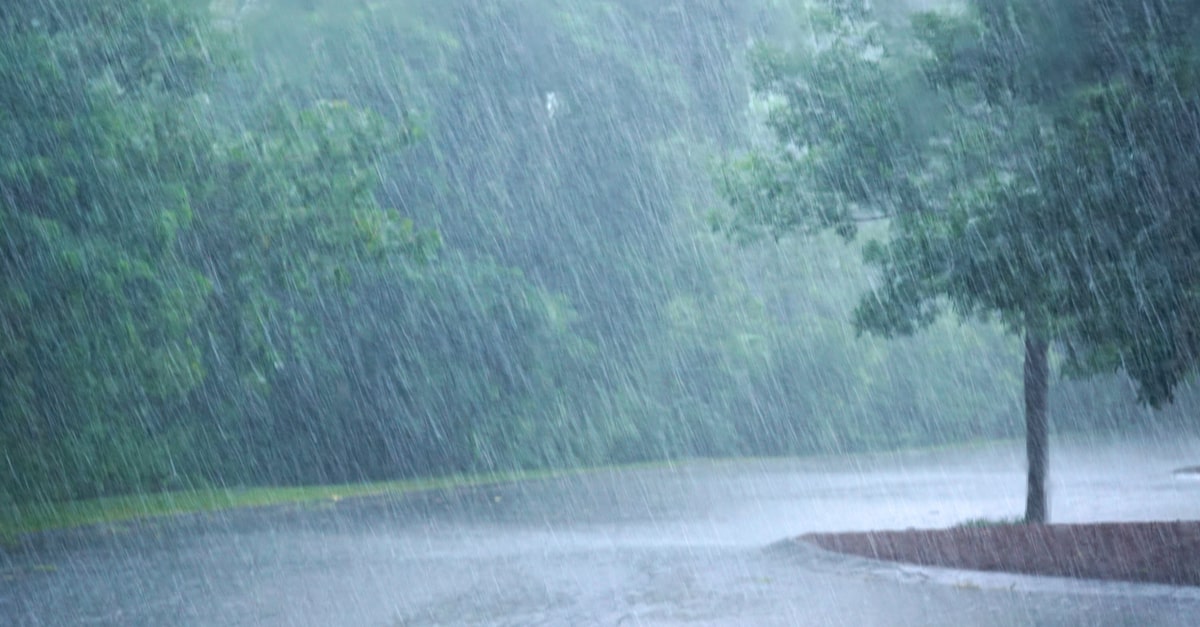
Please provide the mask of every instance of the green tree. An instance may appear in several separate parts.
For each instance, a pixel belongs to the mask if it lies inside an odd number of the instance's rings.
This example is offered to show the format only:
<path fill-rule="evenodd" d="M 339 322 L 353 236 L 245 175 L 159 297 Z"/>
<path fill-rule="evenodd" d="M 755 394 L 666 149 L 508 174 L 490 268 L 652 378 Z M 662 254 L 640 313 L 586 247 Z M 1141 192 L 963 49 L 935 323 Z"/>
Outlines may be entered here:
<path fill-rule="evenodd" d="M 950 264 L 951 274 L 962 273 L 973 311 L 995 311 L 1020 322 L 1027 335 L 1026 388 L 1030 474 L 1026 519 L 1038 523 L 1047 517 L 1044 488 L 1047 448 L 1044 386 L 1048 340 L 1066 341 L 1069 369 L 1078 374 L 1120 368 L 1138 382 L 1140 398 L 1156 405 L 1170 399 L 1175 384 L 1196 366 L 1194 341 L 1196 230 L 1194 219 L 1196 156 L 1174 142 L 1194 136 L 1197 8 L 1186 2 L 1139 3 L 1111 0 L 1103 2 L 974 2 L 963 15 L 925 15 L 916 20 L 917 32 L 933 54 L 926 66 L 930 83 L 953 99 L 956 114 L 946 127 L 979 139 L 964 142 L 954 161 L 967 165 L 953 176 L 960 236 L 972 243 L 970 256 Z M 925 260 L 927 255 L 910 251 L 898 257 Z"/>
<path fill-rule="evenodd" d="M 1024 391 L 1029 474 L 1026 521 L 1046 520 L 1048 349 L 1053 340 L 1070 339 L 1076 370 L 1091 371 L 1100 363 L 1122 366 L 1141 383 L 1148 398 L 1162 398 L 1181 373 L 1195 367 L 1187 341 L 1194 300 L 1184 264 L 1195 259 L 1194 240 L 1166 230 L 1163 218 L 1195 196 L 1192 180 L 1159 186 L 1131 201 L 1128 189 L 1111 185 L 1121 178 L 1146 190 L 1155 175 L 1165 175 L 1168 154 L 1154 145 L 1194 113 L 1183 93 L 1190 93 L 1195 54 L 1184 34 L 1194 32 L 1195 18 L 1171 2 L 1143 15 L 1120 3 L 1041 2 L 974 2 L 966 12 L 919 15 L 913 22 L 914 40 L 837 4 L 812 11 L 813 40 L 789 54 L 768 50 L 760 53 L 755 88 L 765 106 L 773 142 L 736 165 L 726 178 L 735 233 L 831 229 L 852 238 L 863 221 L 886 220 L 890 237 L 865 246 L 865 259 L 878 269 L 879 282 L 863 299 L 853 316 L 857 328 L 890 336 L 924 329 L 947 307 L 964 317 L 998 316 L 1025 344 Z M 1183 164 L 1195 163 L 1195 157 L 1179 153 Z M 1142 87 L 1128 87 L 1141 74 Z"/>
<path fill-rule="evenodd" d="M 185 262 L 178 247 L 179 232 L 188 229 L 194 215 L 187 170 L 190 152 L 204 143 L 194 115 L 211 82 L 210 64 L 216 45 L 197 15 L 170 2 L 8 2 L 0 19 L 0 263 L 0 438 L 8 459 L 0 483 L 0 500 L 34 497 L 55 498 L 161 484 L 173 474 L 171 451 L 187 427 L 157 411 L 158 404 L 193 389 L 201 379 L 197 350 L 185 336 L 210 288 L 203 276 Z"/>
<path fill-rule="evenodd" d="M 285 379 L 319 354 L 327 333 L 322 327 L 321 303 L 354 298 L 374 268 L 393 267 L 398 282 L 438 248 L 437 234 L 416 229 L 412 221 L 380 206 L 375 197 L 378 161 L 408 143 L 408 130 L 343 101 L 320 100 L 304 105 L 273 103 L 261 106 L 243 99 L 240 126 L 222 127 L 218 118 L 236 115 L 215 106 L 210 112 L 213 131 L 210 151 L 196 164 L 195 219 L 183 249 L 191 265 L 201 269 L 213 289 L 202 316 L 190 332 L 203 351 L 207 382 L 191 396 L 190 411 L 203 418 L 212 441 L 204 450 L 215 456 L 204 464 L 263 480 L 295 482 L 294 469 L 316 466 L 317 459 L 302 460 L 304 448 L 293 445 L 302 436 L 328 443 L 337 439 L 298 422 L 303 410 L 276 391 L 293 385 Z"/>
<path fill-rule="evenodd" d="M 256 459 L 288 460 L 270 467 L 273 472 L 311 462 L 286 448 L 300 429 L 279 389 L 284 375 L 319 353 L 321 301 L 345 298 L 373 268 L 393 268 L 402 279 L 438 247 L 437 236 L 378 204 L 374 196 L 379 160 L 408 144 L 411 129 L 340 100 L 247 97 L 253 76 L 239 67 L 227 37 L 211 29 L 208 8 L 200 3 L 61 0 L 14 3 L 0 18 L 5 38 L 0 48 L 0 140 L 0 223 L 4 236 L 0 257 L 0 368 L 0 432 L 8 458 L 0 499 L 77 497 L 170 486 L 196 478 L 239 481 L 265 478 Z"/>
<path fill-rule="evenodd" d="M 690 238 L 698 225 L 684 200 L 684 189 L 701 167 L 676 168 L 681 150 L 696 154 L 710 149 L 700 141 L 731 136 L 740 90 L 733 88 L 732 42 L 741 42 L 729 3 L 578 2 L 571 0 L 535 0 L 531 2 L 379 2 L 352 14 L 340 2 L 275 2 L 244 24 L 261 64 L 289 77 L 289 93 L 343 98 L 386 115 L 417 110 L 427 138 L 383 169 L 385 203 L 428 208 L 463 270 L 479 269 L 480 293 L 493 293 L 493 269 L 507 267 L 512 286 L 499 292 L 510 297 L 534 292 L 552 301 L 563 298 L 572 314 L 571 330 L 590 349 L 587 366 L 563 357 L 544 361 L 539 369 L 571 363 L 594 376 L 553 394 L 555 407 L 565 395 L 586 415 L 563 421 L 557 410 L 541 416 L 581 434 L 602 456 L 621 447 L 623 459 L 662 449 L 630 440 L 657 439 L 648 407 L 688 405 L 668 398 L 675 389 L 649 385 L 670 372 L 643 373 L 643 366 L 667 367 L 650 348 L 673 322 L 668 303 L 676 295 L 681 303 L 708 289 L 712 273 Z M 482 376 L 463 388 L 485 392 L 489 376 L 485 354 L 456 369 L 465 377 Z M 447 319 L 486 327 L 473 332 L 490 335 L 486 319 L 446 303 Z M 417 338 L 416 346 L 438 355 L 442 341 L 433 333 Z M 458 436 L 474 428 L 470 416 L 447 416 Z M 314 42 L 314 54 L 288 54 L 299 42 Z M 488 411 L 518 397 L 506 395 L 478 406 Z M 692 372 L 713 368 L 714 361 L 696 361 Z M 551 116 L 546 101 L 552 91 L 559 106 Z M 442 333 L 453 337 L 472 329 L 449 328 Z M 441 297 L 457 302 L 456 290 L 448 288 Z M 716 89 L 716 94 L 698 91 L 699 84 Z M 277 47 L 276 40 L 288 41 L 293 48 Z"/>

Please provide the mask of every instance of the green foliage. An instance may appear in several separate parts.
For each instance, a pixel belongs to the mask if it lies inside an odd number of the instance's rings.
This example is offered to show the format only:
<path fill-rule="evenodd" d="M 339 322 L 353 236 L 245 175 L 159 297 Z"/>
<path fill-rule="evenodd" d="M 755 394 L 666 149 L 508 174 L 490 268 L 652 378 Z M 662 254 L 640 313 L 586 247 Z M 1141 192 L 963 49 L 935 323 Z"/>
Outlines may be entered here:
<path fill-rule="evenodd" d="M 888 217 L 890 238 L 865 246 L 865 259 L 879 270 L 879 282 L 855 312 L 856 327 L 889 335 L 911 333 L 930 324 L 947 305 L 963 316 L 998 315 L 1013 331 L 1029 330 L 1068 341 L 1068 371 L 1079 373 L 1121 367 L 1141 384 L 1143 399 L 1159 404 L 1195 365 L 1194 293 L 1186 266 L 1195 261 L 1192 212 L 1183 208 L 1194 199 L 1193 156 L 1176 137 L 1190 133 L 1195 101 L 1180 90 L 1194 89 L 1196 14 L 1186 3 L 1165 2 L 1148 12 L 1117 0 L 1101 3 L 979 2 L 959 11 L 916 15 L 912 29 L 919 48 L 875 34 L 880 25 L 868 20 L 827 20 L 814 8 L 812 43 L 788 52 L 767 49 L 760 53 L 755 87 L 762 100 L 770 141 L 731 168 L 724 190 L 735 210 L 727 225 L 734 234 L 760 229 L 774 235 L 831 228 L 849 237 L 864 218 Z"/>
<path fill-rule="evenodd" d="M 103 498 L 61 503 L 39 503 L 0 507 L 0 545 L 18 542 L 22 535 L 52 529 L 69 528 L 90 525 L 104 525 L 116 532 L 122 529 L 122 522 L 242 508 L 286 505 L 313 508 L 332 507 L 344 499 L 385 496 L 397 496 L 416 492 L 498 484 L 515 481 L 552 477 L 558 474 L 544 471 L 441 476 L 421 479 L 368 483 L 297 487 L 225 488 L 206 488 Z"/>
<path fill-rule="evenodd" d="M 1194 375 L 1200 351 L 1196 333 L 1197 287 L 1195 276 L 1198 226 L 1194 211 L 1200 162 L 1187 145 L 1196 139 L 1198 50 L 1195 35 L 1200 27 L 1200 12 L 1188 2 L 1165 2 L 1144 11 L 1126 2 L 1111 2 L 1107 14 L 1093 15 L 1091 23 L 1108 34 L 1116 23 L 1120 30 L 1086 47 L 1083 57 L 1089 70 L 1088 81 L 1064 98 L 1061 114 L 1055 118 L 1059 137 L 1053 157 L 1070 158 L 1077 168 L 1053 168 L 1048 191 L 1081 225 L 1104 225 L 1075 231 L 1077 257 L 1067 266 L 1074 281 L 1088 287 L 1072 302 L 1078 309 L 1078 323 L 1072 329 L 1073 366 L 1084 371 L 1122 368 L 1138 383 L 1140 398 L 1156 407 L 1171 400 L 1175 389 Z"/>
<path fill-rule="evenodd" d="M 0 16 L 0 331 L 0 501 L 30 502 L 198 485 L 295 484 L 713 455 L 853 450 L 1012 434 L 1014 377 L 1000 374 L 1016 349 L 996 328 L 934 322 L 944 308 L 972 315 L 1044 301 L 1079 278 L 1066 271 L 1045 286 L 1020 283 L 1048 263 L 1038 229 L 1070 232 L 1071 217 L 1045 211 L 1053 201 L 1030 191 L 1026 147 L 1079 155 L 1128 189 L 1152 164 L 1125 159 L 1107 138 L 1136 127 L 1134 154 L 1170 128 L 1158 103 L 1168 91 L 1147 92 L 1133 72 L 1055 96 L 1056 107 L 1015 107 L 968 80 L 990 53 L 993 18 L 972 13 L 926 19 L 915 28 L 924 46 L 850 2 L 795 11 L 774 2 L 389 1 L 351 4 L 326 0 L 218 1 L 19 0 Z M 721 198 L 704 183 L 712 158 L 743 142 L 746 109 L 784 142 L 727 167 L 719 178 L 736 211 L 718 226 L 742 239 L 826 230 L 884 240 L 866 245 L 872 279 L 850 249 L 816 235 L 802 248 L 735 249 L 703 225 L 702 214 Z M 1037 311 L 1079 340 L 1071 364 L 1105 367 L 1185 359 L 1113 342 L 1115 322 L 1088 328 L 1056 306 Z M 939 337 L 884 342 L 852 333 L 853 294 L 876 287 L 854 315 L 860 328 L 903 333 L 934 324 Z M 805 33 L 803 46 L 741 54 L 745 40 L 786 28 Z M 1043 220 L 990 255 L 966 255 L 956 242 L 1011 240 L 1010 219 Z M 1148 292 L 1106 274 L 1105 291 L 1176 298 L 1193 288 L 1167 280 Z M 1161 266 L 1152 237 L 1127 261 L 1140 277 Z M 1173 46 L 1169 74 L 1180 85 L 1199 83 Z M 1100 199 L 1103 186 L 1061 173 L 1064 197 L 1075 186 Z M 1191 310 L 1181 306 L 1170 332 L 1184 336 Z M 1188 249 L 1182 234 L 1170 262 L 1182 269 Z M 1129 252 L 1094 244 L 1095 260 Z M 948 376 L 925 380 L 917 373 L 933 365 Z M 1155 187 L 1139 203 L 1152 216 Z M 978 209 L 999 203 L 1012 208 L 996 215 Z M 1080 298 L 1070 313 L 1102 303 Z"/>
<path fill-rule="evenodd" d="M 773 149 L 754 151 L 742 161 L 733 163 L 725 180 L 725 194 L 735 210 L 731 228 L 737 233 L 764 227 L 775 238 L 790 231 L 831 228 L 847 239 L 855 235 L 859 222 L 919 209 L 922 202 L 920 157 L 927 135 L 924 120 L 935 102 L 912 88 L 896 88 L 911 85 L 912 65 L 902 57 L 894 57 L 878 23 L 859 20 L 831 19 L 815 8 L 811 16 L 813 28 L 829 23 L 807 45 L 791 50 L 761 46 L 752 60 L 755 90 Z"/>
<path fill-rule="evenodd" d="M 911 334 L 932 324 L 948 308 L 965 318 L 997 318 L 1011 331 L 1026 337 L 1025 407 L 1030 459 L 1028 520 L 1045 518 L 1047 339 L 1066 345 L 1068 373 L 1080 374 L 1119 368 L 1139 383 L 1140 399 L 1158 406 L 1196 366 L 1195 299 L 1196 226 L 1191 217 L 1197 195 L 1194 150 L 1188 148 L 1196 120 L 1195 99 L 1184 93 L 1197 57 L 1194 39 L 1200 13 L 1188 3 L 1164 2 L 1139 11 L 1133 2 L 978 1 L 953 13 L 919 15 L 911 24 L 916 46 L 883 35 L 867 10 L 848 17 L 835 2 L 824 11 L 807 4 L 813 34 L 805 44 L 787 51 L 766 49 L 759 56 L 755 84 L 768 136 L 722 178 L 733 215 L 720 226 L 734 236 L 832 230 L 850 240 L 864 221 L 886 220 L 889 237 L 866 244 L 863 258 L 877 270 L 875 282 L 854 312 L 855 327 L 888 337 Z"/>
<path fill-rule="evenodd" d="M 1194 298 L 1195 224 L 1190 217 L 1195 195 L 1195 154 L 1184 148 L 1195 127 L 1195 35 L 1200 14 L 1189 2 L 1164 2 L 1151 6 L 1118 0 L 1097 3 L 1069 2 L 1047 5 L 1031 2 L 977 3 L 972 14 L 980 27 L 973 47 L 960 36 L 956 45 L 947 45 L 950 19 L 927 17 L 924 22 L 942 26 L 924 31 L 934 53 L 933 68 L 966 68 L 937 77 L 947 89 L 970 85 L 1010 128 L 1014 121 L 1030 130 L 1015 135 L 1009 163 L 1021 163 L 999 193 L 984 189 L 971 206 L 988 208 L 998 225 L 992 232 L 1021 230 L 1009 239 L 1024 245 L 1007 266 L 1017 281 L 1006 281 L 987 305 L 1011 311 L 1020 299 L 1043 320 L 1057 320 L 1050 330 L 1068 343 L 1068 371 L 1081 374 L 1121 368 L 1139 384 L 1140 398 L 1156 406 L 1171 399 L 1173 390 L 1195 369 Z"/>
<path fill-rule="evenodd" d="M 210 463 L 217 447 L 206 441 L 211 418 L 187 409 L 193 398 L 224 398 L 226 411 L 271 388 L 266 372 L 282 363 L 284 352 L 304 350 L 302 302 L 351 281 L 361 265 L 388 260 L 427 258 L 437 248 L 437 237 L 380 208 L 373 195 L 378 177 L 371 161 L 405 144 L 407 134 L 341 102 L 317 102 L 299 109 L 281 103 L 255 126 L 234 127 L 219 98 L 233 59 L 203 13 L 165 2 L 63 2 L 21 5 L 3 21 L 6 36 L 0 66 L 6 113 L 0 120 L 3 137 L 3 283 L 3 438 L 8 470 L 0 484 L 2 500 L 92 495 L 169 486 Z"/>
<path fill-rule="evenodd" d="M 0 336 L 0 410 L 3 416 L 0 437 L 9 460 L 0 487 L 0 501 L 31 493 L 54 497 L 81 492 L 87 494 L 127 485 L 125 475 L 141 486 L 163 481 L 170 473 L 170 462 L 159 455 L 127 455 L 142 447 L 156 451 L 177 436 L 180 428 L 156 413 L 156 404 L 194 389 L 201 377 L 197 351 L 185 336 L 209 289 L 204 277 L 180 259 L 176 236 L 193 220 L 192 203 L 181 167 L 196 146 L 191 117 L 209 82 L 202 24 L 190 13 L 168 9 L 169 3 L 64 2 L 60 3 L 18 3 L 1 23 L 4 44 L 0 48 L 0 85 L 5 113 L 0 116 L 0 189 L 4 189 L 0 212 L 5 238 L 0 257 L 3 332 Z M 112 441 L 114 454 L 95 454 Z"/>

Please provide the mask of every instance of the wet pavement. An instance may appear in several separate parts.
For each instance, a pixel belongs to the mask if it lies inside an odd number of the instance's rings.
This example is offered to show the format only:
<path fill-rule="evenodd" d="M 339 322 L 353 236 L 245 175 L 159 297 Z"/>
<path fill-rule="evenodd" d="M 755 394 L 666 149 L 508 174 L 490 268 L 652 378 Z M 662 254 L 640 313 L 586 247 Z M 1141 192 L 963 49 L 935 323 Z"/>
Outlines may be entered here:
<path fill-rule="evenodd" d="M 1094 583 L 928 569 L 834 556 L 786 540 L 805 532 L 948 526 L 972 518 L 1014 518 L 1023 507 L 1023 446 L 1017 442 L 979 448 L 819 459 L 692 462 L 669 467 L 594 471 L 562 478 L 393 498 L 345 500 L 303 507 L 267 508 L 45 534 L 0 554 L 0 625 L 459 625 L 1194 625 L 1200 613 L 1200 589 Z M 1051 512 L 1055 522 L 1200 519 L 1200 481 L 1172 471 L 1200 463 L 1200 439 L 1179 437 L 1133 443 L 1056 443 L 1052 451 Z"/>

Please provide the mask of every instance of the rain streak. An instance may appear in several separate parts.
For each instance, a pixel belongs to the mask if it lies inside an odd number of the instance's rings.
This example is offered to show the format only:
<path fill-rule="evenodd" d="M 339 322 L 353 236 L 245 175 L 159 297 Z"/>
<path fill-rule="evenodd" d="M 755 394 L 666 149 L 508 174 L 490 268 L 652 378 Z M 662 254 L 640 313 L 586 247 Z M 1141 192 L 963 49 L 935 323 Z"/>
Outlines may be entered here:
<path fill-rule="evenodd" d="M 1200 610 L 1200 2 L 1178 0 L 3 0 L 0 10 L 0 625 L 1191 625 Z"/>

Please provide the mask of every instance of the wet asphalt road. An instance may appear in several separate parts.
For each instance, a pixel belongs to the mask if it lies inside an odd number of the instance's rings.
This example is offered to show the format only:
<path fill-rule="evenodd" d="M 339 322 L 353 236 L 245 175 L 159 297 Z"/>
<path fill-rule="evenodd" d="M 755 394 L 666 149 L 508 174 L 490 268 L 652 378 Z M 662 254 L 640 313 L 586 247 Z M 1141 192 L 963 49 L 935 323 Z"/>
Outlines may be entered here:
<path fill-rule="evenodd" d="M 398 498 L 346 500 L 314 506 L 258 509 L 42 535 L 0 554 L 0 625 L 458 625 L 1195 625 L 1200 619 L 1200 589 L 1084 583 L 927 570 L 831 556 L 780 540 L 811 531 L 947 526 L 971 518 L 1015 517 L 1023 507 L 1023 448 L 1015 442 L 974 449 L 825 459 L 695 462 L 664 468 L 596 471 L 569 477 Z M 1171 470 L 1200 463 L 1200 439 L 1170 438 L 1155 442 L 1091 444 L 1054 443 L 1052 463 L 1051 513 L 1056 522 L 1200 519 L 1200 480 L 1176 477 Z"/>

